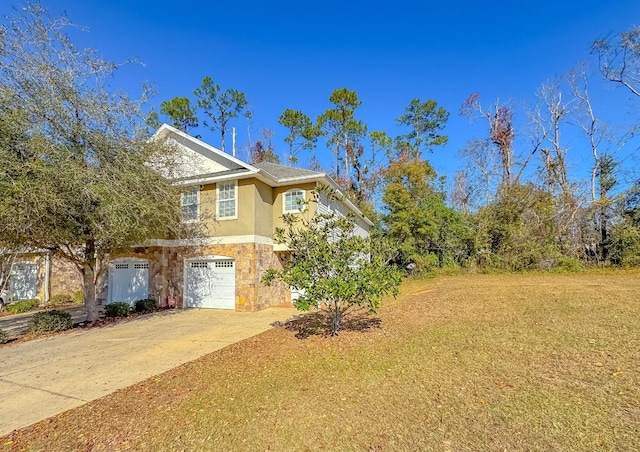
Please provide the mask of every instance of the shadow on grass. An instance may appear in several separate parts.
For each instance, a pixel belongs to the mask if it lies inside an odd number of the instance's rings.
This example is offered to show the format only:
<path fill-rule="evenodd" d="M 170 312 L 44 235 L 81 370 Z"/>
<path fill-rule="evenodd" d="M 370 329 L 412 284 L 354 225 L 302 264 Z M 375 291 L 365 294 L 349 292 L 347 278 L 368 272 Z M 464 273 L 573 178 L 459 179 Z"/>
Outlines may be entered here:
<path fill-rule="evenodd" d="M 284 322 L 277 322 L 272 326 L 282 326 L 287 330 L 295 332 L 295 338 L 304 339 L 310 336 L 331 336 L 331 319 L 326 311 L 318 311 L 298 315 L 291 319 Z M 375 328 L 381 328 L 382 322 L 380 318 L 374 316 L 367 311 L 356 311 L 345 314 L 342 320 L 339 332 L 346 331 L 367 332 Z"/>

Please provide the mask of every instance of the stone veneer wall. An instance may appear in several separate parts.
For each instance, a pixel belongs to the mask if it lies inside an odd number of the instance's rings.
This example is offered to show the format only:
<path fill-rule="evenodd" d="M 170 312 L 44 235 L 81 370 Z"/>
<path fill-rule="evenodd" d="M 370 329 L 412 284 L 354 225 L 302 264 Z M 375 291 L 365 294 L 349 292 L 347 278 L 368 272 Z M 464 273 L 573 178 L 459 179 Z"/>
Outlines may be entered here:
<path fill-rule="evenodd" d="M 70 295 L 75 292 L 83 290 L 83 282 L 81 274 L 75 265 L 67 261 L 51 257 L 51 264 L 50 287 L 50 295 L 65 294 Z"/>
<path fill-rule="evenodd" d="M 183 307 L 184 281 L 184 267 L 185 259 L 217 255 L 234 259 L 236 266 L 236 311 L 257 311 L 273 306 L 290 306 L 290 292 L 284 284 L 276 283 L 270 287 L 263 285 L 260 280 L 268 268 L 282 268 L 282 263 L 273 249 L 272 245 L 253 243 L 228 244 L 193 247 L 150 247 L 135 253 L 122 254 L 116 257 L 144 258 L 149 260 L 149 296 L 158 300 L 159 306 L 167 306 L 169 297 L 173 294 L 177 307 Z M 105 303 L 107 296 L 107 288 L 108 272 L 104 272 L 99 283 L 98 299 Z"/>
<path fill-rule="evenodd" d="M 50 263 L 49 297 L 59 294 L 66 294 L 71 295 L 77 291 L 83 290 L 82 276 L 76 267 L 71 263 L 58 257 L 50 256 Z M 36 297 L 43 302 L 45 301 L 46 289 L 45 285 L 46 277 L 46 254 L 42 253 L 29 253 L 18 255 L 15 260 L 15 263 L 26 262 L 37 264 L 37 274 Z"/>
<path fill-rule="evenodd" d="M 165 251 L 168 255 L 167 278 L 173 288 L 179 307 L 182 307 L 184 288 L 184 265 L 185 259 L 216 255 L 235 259 L 236 279 L 236 311 L 258 311 L 272 306 L 290 303 L 290 297 L 288 289 L 282 284 L 278 283 L 271 287 L 264 286 L 260 281 L 262 277 L 268 268 L 280 268 L 280 263 L 271 245 L 253 243 L 227 244 L 188 248 L 170 248 Z"/>

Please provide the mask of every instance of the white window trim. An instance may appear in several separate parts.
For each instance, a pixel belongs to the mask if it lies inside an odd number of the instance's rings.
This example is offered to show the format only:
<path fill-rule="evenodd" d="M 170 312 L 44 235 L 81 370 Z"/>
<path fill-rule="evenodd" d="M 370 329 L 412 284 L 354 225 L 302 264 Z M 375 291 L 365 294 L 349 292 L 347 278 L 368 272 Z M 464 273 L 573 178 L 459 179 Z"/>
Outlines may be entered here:
<path fill-rule="evenodd" d="M 282 212 L 286 214 L 287 213 L 300 213 L 306 211 L 306 204 L 303 203 L 307 201 L 307 191 L 299 188 L 292 188 L 282 193 Z M 303 204 L 296 208 L 288 210 L 286 207 L 287 194 L 298 191 L 302 193 Z"/>
<path fill-rule="evenodd" d="M 219 221 L 234 220 L 238 218 L 238 200 L 239 196 L 238 187 L 238 180 L 232 180 L 228 181 L 216 183 L 216 220 Z M 233 184 L 234 186 L 235 216 L 229 216 L 221 217 L 219 211 L 220 202 L 219 189 L 220 185 L 226 185 L 229 184 Z"/>
<path fill-rule="evenodd" d="M 185 223 L 195 223 L 200 221 L 200 187 L 198 186 L 194 186 L 189 189 L 196 192 L 196 210 L 197 214 L 195 219 L 185 219 L 183 215 L 182 222 Z M 181 207 L 184 207 L 184 192 L 182 196 L 181 194 Z"/>

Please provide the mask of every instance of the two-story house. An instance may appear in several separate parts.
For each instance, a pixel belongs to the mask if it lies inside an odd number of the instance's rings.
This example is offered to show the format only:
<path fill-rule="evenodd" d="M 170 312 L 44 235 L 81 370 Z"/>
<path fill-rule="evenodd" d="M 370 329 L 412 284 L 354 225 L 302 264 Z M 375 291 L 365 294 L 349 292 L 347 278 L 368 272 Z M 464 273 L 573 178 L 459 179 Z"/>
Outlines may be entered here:
<path fill-rule="evenodd" d="M 275 228 L 283 225 L 282 217 L 284 213 L 302 214 L 300 200 L 310 201 L 312 193 L 318 184 L 338 189 L 336 183 L 324 173 L 264 162 L 249 164 L 181 131 L 165 124 L 154 134 L 154 139 L 168 140 L 180 155 L 177 183 L 183 187 L 182 202 L 184 222 L 204 222 L 206 237 L 190 240 L 156 240 L 126 256 L 111 259 L 108 274 L 101 285 L 98 299 L 104 303 L 135 300 L 148 297 L 157 298 L 161 306 L 174 303 L 179 307 L 198 307 L 254 311 L 277 305 L 285 305 L 291 303 L 291 293 L 283 285 L 266 287 L 260 281 L 267 268 L 278 268 L 287 259 L 287 250 L 281 245 L 275 244 L 272 239 Z M 321 194 L 316 202 L 309 203 L 306 214 L 313 215 L 316 211 L 343 214 L 351 211 L 356 217 L 356 234 L 367 236 L 372 223 L 348 200 L 334 201 Z"/>

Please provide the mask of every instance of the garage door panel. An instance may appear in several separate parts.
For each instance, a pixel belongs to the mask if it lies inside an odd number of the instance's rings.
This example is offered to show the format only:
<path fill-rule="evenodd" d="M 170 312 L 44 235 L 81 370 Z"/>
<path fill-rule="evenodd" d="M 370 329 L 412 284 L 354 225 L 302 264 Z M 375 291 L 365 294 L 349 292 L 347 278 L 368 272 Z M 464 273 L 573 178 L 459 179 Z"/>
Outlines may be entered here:
<path fill-rule="evenodd" d="M 235 261 L 226 259 L 225 260 L 202 260 L 192 261 L 187 264 L 186 275 L 185 306 L 190 307 L 215 308 L 222 309 L 235 309 Z"/>
<path fill-rule="evenodd" d="M 11 284 L 11 291 L 13 300 L 34 299 L 37 294 L 37 279 L 38 269 L 37 264 L 23 262 L 14 264 L 12 270 L 10 282 Z"/>
<path fill-rule="evenodd" d="M 110 269 L 111 273 L 110 284 L 110 302 L 123 302 L 132 303 L 140 299 L 148 298 L 148 284 L 149 276 L 148 263 L 144 262 L 119 262 L 111 265 Z"/>

